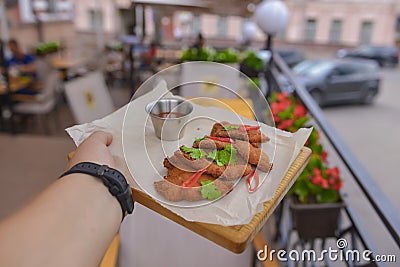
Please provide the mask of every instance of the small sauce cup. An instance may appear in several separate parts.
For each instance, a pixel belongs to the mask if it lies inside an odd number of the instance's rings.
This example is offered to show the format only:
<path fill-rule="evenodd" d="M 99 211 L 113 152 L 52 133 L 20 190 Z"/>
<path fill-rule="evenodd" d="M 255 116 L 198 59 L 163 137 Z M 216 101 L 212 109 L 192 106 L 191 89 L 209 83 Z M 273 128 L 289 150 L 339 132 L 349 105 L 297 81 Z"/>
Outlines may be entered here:
<path fill-rule="evenodd" d="M 182 138 L 184 134 L 184 128 L 186 123 L 189 119 L 190 115 L 193 110 L 193 105 L 189 101 L 173 98 L 164 98 L 151 102 L 145 106 L 146 112 L 150 115 L 155 132 L 156 136 L 161 140 L 172 141 L 178 140 Z"/>

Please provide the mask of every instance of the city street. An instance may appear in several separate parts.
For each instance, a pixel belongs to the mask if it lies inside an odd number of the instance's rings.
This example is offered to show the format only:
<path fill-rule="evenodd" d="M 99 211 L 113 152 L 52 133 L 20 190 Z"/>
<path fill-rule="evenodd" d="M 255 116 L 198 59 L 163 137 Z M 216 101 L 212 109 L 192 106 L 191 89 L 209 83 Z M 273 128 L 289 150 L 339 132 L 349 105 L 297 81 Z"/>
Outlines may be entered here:
<path fill-rule="evenodd" d="M 400 140 L 399 142 L 400 131 L 400 69 L 398 68 L 393 69 L 387 68 L 382 70 L 382 79 L 381 90 L 373 105 L 352 105 L 329 107 L 323 109 L 326 116 L 337 132 L 352 151 L 359 161 L 363 164 L 387 197 L 391 200 L 392 204 L 400 211 L 400 194 L 398 193 L 400 185 L 398 163 L 399 165 Z"/>

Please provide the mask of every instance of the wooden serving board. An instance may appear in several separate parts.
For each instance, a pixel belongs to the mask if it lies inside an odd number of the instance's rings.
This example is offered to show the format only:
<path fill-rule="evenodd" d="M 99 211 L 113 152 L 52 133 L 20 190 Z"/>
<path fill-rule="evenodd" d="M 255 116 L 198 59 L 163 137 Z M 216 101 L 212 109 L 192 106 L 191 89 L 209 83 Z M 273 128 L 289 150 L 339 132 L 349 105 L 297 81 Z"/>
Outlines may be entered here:
<path fill-rule="evenodd" d="M 133 187 L 131 188 L 133 197 L 135 201 L 169 219 L 175 222 L 221 246 L 235 253 L 240 253 L 244 251 L 264 225 L 268 219 L 307 164 L 310 158 L 312 151 L 307 147 L 303 147 L 299 154 L 286 173 L 272 199 L 264 203 L 264 210 L 254 216 L 252 220 L 247 225 L 227 226 L 197 222 L 189 222 L 166 208 L 162 206 L 151 197 L 145 193 Z M 242 100 L 238 99 L 218 99 L 223 103 L 232 108 L 238 114 L 247 118 L 254 119 L 252 108 L 252 101 L 249 99 Z M 200 103 L 196 102 L 196 104 L 201 104 L 205 106 L 212 105 L 202 100 Z M 73 155 L 73 151 L 68 156 L 69 160 Z M 227 107 L 222 105 L 221 108 Z"/>
<path fill-rule="evenodd" d="M 141 204 L 167 218 L 206 238 L 215 243 L 235 253 L 240 253 L 244 251 L 249 243 L 253 240 L 254 236 L 259 232 L 282 199 L 293 184 L 308 162 L 311 155 L 311 150 L 304 146 L 295 160 L 288 170 L 274 195 L 272 199 L 264 203 L 264 210 L 254 216 L 250 223 L 245 225 L 229 226 L 223 226 L 215 224 L 211 224 L 198 222 L 189 222 L 166 208 L 162 206 L 147 194 L 135 188 L 132 188 L 132 194 L 135 201 Z"/>

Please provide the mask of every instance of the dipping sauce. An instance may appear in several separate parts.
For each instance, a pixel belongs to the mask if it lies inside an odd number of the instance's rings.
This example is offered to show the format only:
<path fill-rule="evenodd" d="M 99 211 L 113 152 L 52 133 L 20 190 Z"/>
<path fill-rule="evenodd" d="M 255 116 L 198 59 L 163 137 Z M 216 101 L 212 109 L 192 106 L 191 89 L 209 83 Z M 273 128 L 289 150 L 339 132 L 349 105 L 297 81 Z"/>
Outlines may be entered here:
<path fill-rule="evenodd" d="M 184 114 L 177 112 L 163 112 L 156 115 L 157 116 L 161 118 L 179 118 L 185 116 Z"/>

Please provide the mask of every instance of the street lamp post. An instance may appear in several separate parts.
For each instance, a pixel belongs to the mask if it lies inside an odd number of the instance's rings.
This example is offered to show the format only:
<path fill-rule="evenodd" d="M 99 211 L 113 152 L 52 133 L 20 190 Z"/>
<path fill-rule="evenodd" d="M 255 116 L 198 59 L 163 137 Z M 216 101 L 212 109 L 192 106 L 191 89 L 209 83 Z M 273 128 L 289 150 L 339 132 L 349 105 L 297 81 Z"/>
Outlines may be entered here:
<path fill-rule="evenodd" d="M 258 25 L 267 35 L 266 50 L 272 50 L 272 40 L 275 35 L 281 32 L 286 28 L 288 17 L 288 10 L 286 6 L 283 1 L 279 0 L 265 0 L 257 6 L 255 13 L 255 18 Z"/>
<path fill-rule="evenodd" d="M 246 21 L 243 23 L 242 30 L 242 38 L 244 43 L 246 44 L 250 44 L 254 39 L 256 35 L 257 27 L 252 21 Z"/>
<path fill-rule="evenodd" d="M 275 81 L 274 75 L 273 75 L 271 70 L 273 66 L 273 61 L 272 40 L 275 35 L 281 32 L 286 28 L 288 17 L 288 10 L 285 4 L 280 0 L 265 0 L 256 7 L 255 14 L 255 18 L 256 22 L 263 32 L 267 34 L 266 47 L 264 48 L 270 52 L 270 57 L 267 64 L 264 65 L 264 69 L 263 73 L 266 81 L 265 97 L 268 98 L 274 89 Z"/>

